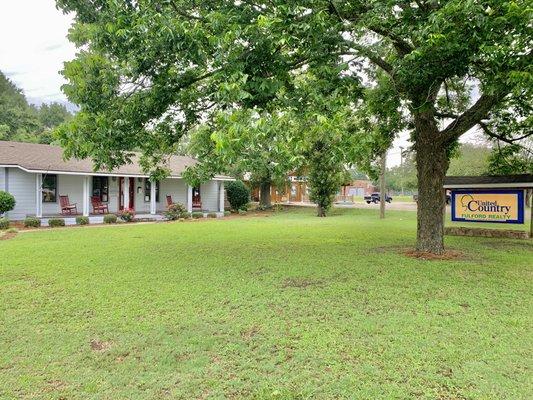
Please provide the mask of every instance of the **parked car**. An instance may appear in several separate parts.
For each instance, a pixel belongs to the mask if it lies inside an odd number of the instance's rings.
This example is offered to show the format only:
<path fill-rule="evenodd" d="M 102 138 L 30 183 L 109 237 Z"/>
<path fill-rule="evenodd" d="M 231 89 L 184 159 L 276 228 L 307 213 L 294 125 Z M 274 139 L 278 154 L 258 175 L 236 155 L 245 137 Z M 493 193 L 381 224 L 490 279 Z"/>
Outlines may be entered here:
<path fill-rule="evenodd" d="M 364 196 L 364 201 L 368 204 L 372 203 L 376 204 L 380 202 L 380 193 L 376 192 L 368 196 Z M 392 197 L 388 195 L 386 195 L 385 200 L 386 202 L 391 203 L 392 201 Z"/>
<path fill-rule="evenodd" d="M 451 198 L 450 194 L 447 193 L 446 196 L 446 203 L 447 205 L 451 203 Z M 413 197 L 413 201 L 416 202 L 418 201 L 418 194 L 414 194 Z"/>

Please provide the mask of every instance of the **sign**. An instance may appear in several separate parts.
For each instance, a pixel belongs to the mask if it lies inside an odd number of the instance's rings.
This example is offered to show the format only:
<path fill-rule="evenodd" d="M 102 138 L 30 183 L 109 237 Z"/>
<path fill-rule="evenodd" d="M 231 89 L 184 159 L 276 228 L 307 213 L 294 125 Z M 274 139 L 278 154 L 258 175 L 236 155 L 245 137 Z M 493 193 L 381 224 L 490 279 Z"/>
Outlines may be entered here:
<path fill-rule="evenodd" d="M 452 221 L 481 222 L 501 223 L 524 224 L 524 190 L 452 190 L 451 195 Z"/>

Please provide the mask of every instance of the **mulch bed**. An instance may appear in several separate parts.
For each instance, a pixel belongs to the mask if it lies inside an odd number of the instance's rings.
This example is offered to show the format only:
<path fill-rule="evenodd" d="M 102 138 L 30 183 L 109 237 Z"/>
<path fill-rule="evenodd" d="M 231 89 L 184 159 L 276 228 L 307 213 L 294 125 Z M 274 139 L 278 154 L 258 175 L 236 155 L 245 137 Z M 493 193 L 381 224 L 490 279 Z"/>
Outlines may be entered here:
<path fill-rule="evenodd" d="M 464 253 L 456 250 L 447 250 L 442 254 L 435 254 L 427 252 L 418 251 L 414 249 L 410 249 L 408 250 L 404 250 L 400 253 L 411 258 L 426 260 L 462 260 L 467 258 Z"/>

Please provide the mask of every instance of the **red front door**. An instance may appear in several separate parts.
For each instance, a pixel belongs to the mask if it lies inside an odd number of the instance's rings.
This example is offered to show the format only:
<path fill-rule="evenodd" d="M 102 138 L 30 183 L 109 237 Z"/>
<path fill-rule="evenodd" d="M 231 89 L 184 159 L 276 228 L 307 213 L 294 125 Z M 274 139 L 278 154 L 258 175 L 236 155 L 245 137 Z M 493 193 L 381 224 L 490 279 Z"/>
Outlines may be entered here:
<path fill-rule="evenodd" d="M 128 187 L 129 201 L 128 208 L 132 210 L 134 210 L 135 198 L 135 178 L 129 178 L 129 189 Z M 122 178 L 119 178 L 119 209 L 121 212 L 124 208 L 124 186 L 125 188 L 124 181 L 125 178 L 120 177 Z"/>

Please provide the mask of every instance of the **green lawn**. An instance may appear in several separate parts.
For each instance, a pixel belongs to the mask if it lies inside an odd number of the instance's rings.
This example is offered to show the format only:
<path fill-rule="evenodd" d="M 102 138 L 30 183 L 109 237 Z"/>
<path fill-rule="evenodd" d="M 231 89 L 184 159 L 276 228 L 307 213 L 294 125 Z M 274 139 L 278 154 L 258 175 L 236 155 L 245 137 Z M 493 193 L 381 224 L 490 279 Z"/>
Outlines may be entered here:
<path fill-rule="evenodd" d="M 314 218 L 312 208 L 268 216 L 182 223 L 150 224 L 94 228 L 89 227 L 21 233 L 15 238 L 0 242 L 0 399 L 345 399 L 531 399 L 533 354 L 533 243 L 528 241 L 449 237 L 446 245 L 465 254 L 464 259 L 451 261 L 423 261 L 399 254 L 399 249 L 414 244 L 415 212 L 388 212 L 388 220 L 378 220 L 376 210 L 344 209 L 325 219 Z"/>

